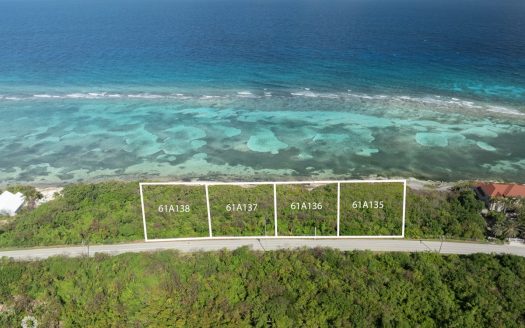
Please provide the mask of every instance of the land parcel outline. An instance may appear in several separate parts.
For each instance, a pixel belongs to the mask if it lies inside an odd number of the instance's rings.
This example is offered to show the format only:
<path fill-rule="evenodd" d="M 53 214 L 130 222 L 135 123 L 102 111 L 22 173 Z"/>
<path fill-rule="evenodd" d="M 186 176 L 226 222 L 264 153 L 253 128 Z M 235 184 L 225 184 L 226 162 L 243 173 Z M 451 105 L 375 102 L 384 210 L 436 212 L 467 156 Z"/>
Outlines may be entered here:
<path fill-rule="evenodd" d="M 275 227 L 274 214 L 274 198 L 272 185 L 211 185 L 208 187 L 209 193 L 209 198 L 212 232 L 213 236 L 274 236 Z"/>
<path fill-rule="evenodd" d="M 214 239 L 271 238 L 404 238 L 406 203 L 406 180 L 346 180 L 342 181 L 242 182 L 143 182 L 139 184 L 140 189 L 145 241 L 155 241 Z"/>
<path fill-rule="evenodd" d="M 331 183 L 329 184 L 285 184 L 277 186 L 277 202 L 278 234 L 281 236 L 337 236 L 337 183 Z"/>
<path fill-rule="evenodd" d="M 378 182 L 374 183 L 340 183 L 340 236 L 358 236 L 379 235 L 390 236 L 399 234 L 404 235 L 404 209 L 405 187 L 404 183 L 396 182 Z"/>
<path fill-rule="evenodd" d="M 143 204 L 143 213 L 147 216 L 148 220 L 144 222 L 144 227 L 147 238 L 156 239 L 198 237 L 204 237 L 209 236 L 209 227 L 207 217 L 207 207 L 205 191 L 205 187 L 197 185 L 144 185 L 141 189 Z"/>

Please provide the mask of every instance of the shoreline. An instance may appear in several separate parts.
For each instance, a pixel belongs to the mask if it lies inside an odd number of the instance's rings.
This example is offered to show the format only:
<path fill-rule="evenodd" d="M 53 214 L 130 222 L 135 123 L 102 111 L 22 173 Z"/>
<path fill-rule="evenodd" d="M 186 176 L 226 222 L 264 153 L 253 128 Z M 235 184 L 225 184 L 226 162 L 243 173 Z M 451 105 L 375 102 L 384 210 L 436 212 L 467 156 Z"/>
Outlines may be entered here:
<path fill-rule="evenodd" d="M 224 177 L 223 179 L 207 179 L 207 180 L 196 178 L 192 179 L 184 178 L 165 177 L 151 178 L 132 177 L 126 178 L 115 176 L 117 177 L 108 177 L 77 181 L 66 181 L 59 183 L 43 182 L 45 183 L 36 182 L 4 183 L 0 182 L 0 189 L 6 189 L 13 186 L 31 186 L 43 194 L 45 198 L 52 198 L 55 192 L 61 192 L 65 186 L 79 184 L 95 184 L 109 182 L 145 182 L 204 182 L 236 182 L 240 183 L 245 182 L 259 182 L 280 181 L 284 182 L 291 181 L 318 181 L 320 179 L 315 177 L 303 177 L 267 179 L 237 179 L 231 176 Z M 468 183 L 482 182 L 497 183 L 511 183 L 522 184 L 518 181 L 509 181 L 489 179 L 470 179 L 450 181 L 446 180 L 436 180 L 412 177 L 405 178 L 397 176 L 388 177 L 373 175 L 362 177 L 349 177 L 345 178 L 329 177 L 321 179 L 328 181 L 333 180 L 406 180 L 409 188 L 415 190 L 427 190 L 446 191 L 457 185 Z"/>
<path fill-rule="evenodd" d="M 156 179 L 135 177 L 125 178 L 117 177 L 110 177 L 76 181 L 66 181 L 62 183 L 53 183 L 47 182 L 43 183 L 37 182 L 4 183 L 0 182 L 0 189 L 5 189 L 14 186 L 32 186 L 44 195 L 51 194 L 62 191 L 65 186 L 77 184 L 94 184 L 108 182 L 144 182 L 211 182 L 259 182 L 280 181 L 284 182 L 291 181 L 318 181 L 320 179 L 315 177 L 303 178 L 296 177 L 288 179 L 283 178 L 271 179 L 236 179 L 230 176 L 223 179 L 208 179 L 206 180 L 197 178 L 193 179 L 165 177 L 160 177 Z M 331 177 L 322 179 L 327 181 L 350 180 L 406 180 L 409 188 L 416 190 L 430 190 L 445 191 L 458 184 L 467 183 L 478 181 L 491 182 L 501 182 L 503 181 L 476 179 L 470 180 L 447 181 L 445 180 L 435 180 L 412 177 L 405 178 L 396 176 L 390 177 L 372 175 L 364 177 L 353 177 L 341 178 Z M 509 184 L 514 181 L 508 181 Z"/>

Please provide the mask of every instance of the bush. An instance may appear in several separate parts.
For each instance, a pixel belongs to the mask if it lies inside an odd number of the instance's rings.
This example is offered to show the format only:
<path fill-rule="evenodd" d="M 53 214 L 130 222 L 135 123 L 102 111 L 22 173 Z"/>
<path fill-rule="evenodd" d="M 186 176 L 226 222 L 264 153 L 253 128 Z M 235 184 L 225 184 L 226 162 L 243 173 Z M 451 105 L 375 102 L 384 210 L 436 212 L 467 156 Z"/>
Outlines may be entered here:
<path fill-rule="evenodd" d="M 24 211 L 18 214 L 16 219 L 6 225 L 0 233 L 0 246 L 26 246 L 72 244 L 79 244 L 83 241 L 94 243 L 109 243 L 143 239 L 143 234 L 138 184 L 129 182 L 107 182 L 95 184 L 76 184 L 66 186 L 63 191 L 63 195 L 30 211 Z"/>
<path fill-rule="evenodd" d="M 155 253 L 125 254 L 114 257 L 102 256 L 91 258 L 53 258 L 40 262 L 11 262 L 0 259 L 0 301 L 7 311 L 0 313 L 0 327 L 16 327 L 27 313 L 36 317 L 42 327 L 210 327 L 220 326 L 243 327 L 368 327 L 373 326 L 400 327 L 523 327 L 525 323 L 525 258 L 511 256 L 474 255 L 466 256 L 445 256 L 433 253 L 406 254 L 402 253 L 375 254 L 368 252 L 346 252 L 324 249 L 264 252 L 254 252 L 245 248 L 234 251 L 183 254 L 167 251 Z"/>
<path fill-rule="evenodd" d="M 487 231 L 487 224 L 481 213 L 483 206 L 483 202 L 477 199 L 474 191 L 468 188 L 458 188 L 448 192 L 407 190 L 407 202 L 406 235 L 409 238 L 439 238 L 443 236 L 447 238 L 458 239 L 480 240 L 485 238 Z"/>
<path fill-rule="evenodd" d="M 85 241 L 93 244 L 143 240 L 143 231 L 139 189 L 137 182 L 106 182 L 93 184 L 75 184 L 66 186 L 61 196 L 32 210 L 25 210 L 19 213 L 14 220 L 9 220 L 0 227 L 0 247 L 79 244 Z M 438 238 L 484 240 L 487 233 L 487 225 L 480 213 L 484 203 L 476 199 L 474 192 L 465 186 L 449 192 L 407 190 L 406 237 L 411 238 Z M 231 235 L 239 233 L 241 229 L 247 229 L 246 234 L 264 234 L 265 222 L 269 222 L 266 227 L 267 234 L 271 234 L 273 229 L 273 204 L 270 192 L 264 189 L 255 189 L 248 195 L 234 188 L 222 187 L 211 193 L 213 217 L 218 219 L 212 224 L 218 235 Z M 341 216 L 341 234 L 345 235 L 348 221 L 355 226 L 355 233 L 374 234 L 400 234 L 402 187 L 395 184 L 384 185 L 374 188 L 374 200 L 380 198 L 397 205 L 392 213 L 384 211 L 362 211 L 360 220 L 347 220 L 356 216 L 350 212 Z M 287 234 L 282 230 L 290 229 L 295 234 L 313 234 L 316 222 L 326 222 L 326 231 L 334 231 L 335 213 L 324 199 L 335 199 L 336 190 L 328 186 L 313 189 L 312 193 L 304 194 L 299 187 L 291 193 L 293 200 L 323 200 L 324 211 L 318 211 L 317 216 L 305 216 L 301 213 L 291 219 L 286 217 L 291 212 L 289 202 L 279 203 L 280 208 L 279 231 L 281 235 Z M 162 216 L 157 215 L 159 220 L 155 221 L 155 216 L 149 215 L 148 227 L 151 231 L 151 238 L 172 237 L 182 237 L 192 233 L 198 236 L 208 236 L 208 227 L 203 192 L 191 193 L 189 200 L 200 200 L 199 212 L 196 206 L 189 215 L 181 216 L 182 221 L 164 220 L 172 225 L 163 224 Z M 222 210 L 227 202 L 248 202 L 263 197 L 259 209 L 270 216 L 269 220 L 258 212 L 247 220 L 244 212 L 229 216 Z M 160 203 L 173 203 L 177 197 L 176 187 L 171 194 L 160 188 L 151 188 L 146 195 L 147 210 L 155 211 Z M 147 205 L 151 197 L 162 200 L 155 208 Z M 341 200 L 354 199 L 346 194 L 343 187 Z M 319 225 L 318 234 L 324 234 L 323 225 Z M 350 190 L 362 191 L 366 184 Z M 17 187 L 30 192 L 31 188 Z M 369 200 L 363 196 L 358 199 Z M 522 212 L 519 217 L 525 217 Z"/>

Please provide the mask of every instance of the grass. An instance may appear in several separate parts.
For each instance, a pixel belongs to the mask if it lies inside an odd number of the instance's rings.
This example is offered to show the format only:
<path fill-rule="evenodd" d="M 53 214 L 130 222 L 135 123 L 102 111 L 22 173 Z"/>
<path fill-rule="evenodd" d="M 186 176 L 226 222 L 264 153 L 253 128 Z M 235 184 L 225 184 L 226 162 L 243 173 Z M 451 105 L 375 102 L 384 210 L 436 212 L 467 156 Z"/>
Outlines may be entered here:
<path fill-rule="evenodd" d="M 244 186 L 222 185 L 220 186 L 209 186 L 209 196 L 211 212 L 213 236 L 274 236 L 274 230 L 273 185 L 248 185 Z"/>
<path fill-rule="evenodd" d="M 164 185 L 143 185 L 144 204 L 148 236 L 148 239 L 195 237 L 205 237 L 209 236 L 209 229 L 207 217 L 207 206 L 204 186 Z"/>
<path fill-rule="evenodd" d="M 401 235 L 402 229 L 403 183 L 347 183 L 341 184 L 340 236 L 387 235 Z"/>
<path fill-rule="evenodd" d="M 277 185 L 278 232 L 280 236 L 336 236 L 337 232 L 337 184 L 314 185 Z"/>

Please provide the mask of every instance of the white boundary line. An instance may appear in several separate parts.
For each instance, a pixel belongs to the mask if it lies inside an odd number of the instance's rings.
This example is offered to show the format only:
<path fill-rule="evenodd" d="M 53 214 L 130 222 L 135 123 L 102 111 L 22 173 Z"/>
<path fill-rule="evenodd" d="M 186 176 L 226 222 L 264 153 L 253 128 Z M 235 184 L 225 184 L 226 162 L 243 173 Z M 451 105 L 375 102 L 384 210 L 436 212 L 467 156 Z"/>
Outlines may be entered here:
<path fill-rule="evenodd" d="M 341 236 L 340 235 L 340 185 L 341 185 L 339 181 L 337 184 L 337 216 L 336 220 L 337 230 L 337 237 Z"/>
<path fill-rule="evenodd" d="M 139 184 L 140 188 L 140 194 L 142 211 L 143 223 L 143 227 L 144 231 L 145 241 L 148 242 L 147 231 L 146 219 L 145 212 L 144 200 L 143 193 L 143 189 L 142 184 Z"/>
<path fill-rule="evenodd" d="M 370 236 L 366 235 L 362 236 L 342 236 L 338 237 L 334 235 L 335 236 L 319 236 L 307 235 L 305 236 L 243 236 L 236 236 L 238 237 L 230 236 L 201 237 L 189 237 L 175 238 L 153 239 L 148 240 L 148 242 L 156 242 L 179 241 L 187 241 L 210 240 L 222 240 L 255 239 L 403 239 L 403 237 L 399 235 L 395 235 L 389 236 L 390 235 L 373 236 L 375 235 Z"/>
<path fill-rule="evenodd" d="M 407 182 L 405 179 L 403 187 L 403 197 L 402 216 L 402 233 L 401 235 L 403 239 L 405 235 L 405 233 L 406 207 L 406 202 L 407 186 Z"/>
<path fill-rule="evenodd" d="M 278 237 L 278 222 L 277 199 L 277 186 L 274 182 L 273 186 L 274 200 L 274 233 L 275 237 Z"/>
<path fill-rule="evenodd" d="M 323 184 L 346 183 L 406 183 L 406 179 L 379 180 L 377 179 L 375 180 L 328 180 L 306 181 L 276 181 L 254 182 L 221 182 L 205 181 L 183 182 L 142 182 L 138 184 L 143 185 L 206 185 L 204 184 L 213 185 L 271 185 L 275 184 L 279 185 L 294 184 Z"/>
<path fill-rule="evenodd" d="M 208 224 L 209 230 L 209 237 L 211 238 L 213 237 L 212 232 L 211 213 L 210 203 L 209 198 L 208 184 L 206 184 L 205 186 L 205 190 L 207 209 Z"/>
<path fill-rule="evenodd" d="M 395 239 L 404 238 L 405 232 L 406 198 L 407 183 L 406 179 L 395 179 L 391 180 L 329 180 L 307 181 L 284 181 L 262 182 L 207 182 L 203 181 L 193 182 L 139 182 L 140 190 L 145 240 L 147 242 L 180 241 L 205 240 L 221 240 L 244 239 L 342 239 Z M 208 188 L 211 185 L 273 185 L 274 189 L 274 222 L 275 236 L 222 236 L 212 237 L 211 213 L 209 201 Z M 143 186 L 154 186 L 157 185 L 176 185 L 199 186 L 204 186 L 205 188 L 208 216 L 208 221 L 210 237 L 188 237 L 176 238 L 148 239 L 143 194 Z M 402 229 L 401 235 L 372 235 L 350 236 L 340 236 L 340 187 L 341 183 L 351 184 L 366 183 L 403 183 Z M 277 193 L 276 191 L 277 185 L 300 184 L 335 184 L 336 182 L 338 186 L 337 193 L 337 234 L 333 236 L 278 236 L 278 231 L 277 226 L 278 222 L 277 213 Z"/>

